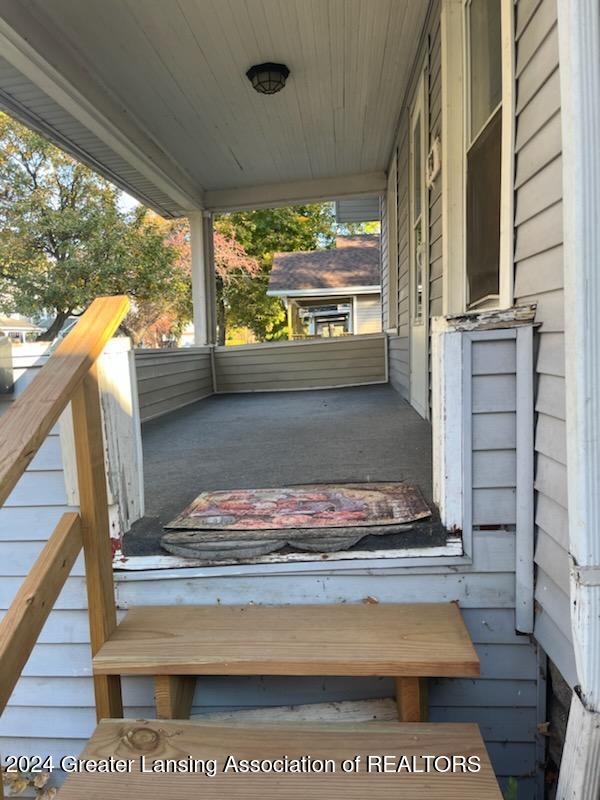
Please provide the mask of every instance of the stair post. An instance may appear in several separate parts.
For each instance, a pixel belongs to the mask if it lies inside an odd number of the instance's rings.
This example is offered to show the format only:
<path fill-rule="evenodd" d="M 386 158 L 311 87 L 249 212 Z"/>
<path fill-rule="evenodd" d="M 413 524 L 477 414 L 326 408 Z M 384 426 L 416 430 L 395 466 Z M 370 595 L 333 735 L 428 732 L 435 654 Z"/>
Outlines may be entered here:
<path fill-rule="evenodd" d="M 93 364 L 72 399 L 72 408 L 84 556 L 92 657 L 96 654 L 117 626 L 107 494 L 103 436 L 97 365 Z M 94 685 L 97 719 L 123 717 L 120 676 L 94 675 Z"/>

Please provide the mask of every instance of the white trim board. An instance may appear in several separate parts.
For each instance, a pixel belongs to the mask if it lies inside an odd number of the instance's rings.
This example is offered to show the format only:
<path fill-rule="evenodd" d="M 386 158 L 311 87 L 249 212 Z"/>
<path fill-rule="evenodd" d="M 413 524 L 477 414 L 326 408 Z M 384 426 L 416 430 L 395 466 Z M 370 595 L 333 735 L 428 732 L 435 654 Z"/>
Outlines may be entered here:
<path fill-rule="evenodd" d="M 366 286 L 321 288 L 313 289 L 281 290 L 268 290 L 266 295 L 277 297 L 328 297 L 335 298 L 343 296 L 347 296 L 369 294 L 380 294 L 381 290 L 381 285 L 368 285 Z"/>
<path fill-rule="evenodd" d="M 157 570 L 202 569 L 202 575 L 211 576 L 231 574 L 240 575 L 277 572 L 302 571 L 306 572 L 343 569 L 348 570 L 388 568 L 395 566 L 439 566 L 467 564 L 463 556 L 462 541 L 457 537 L 448 538 L 446 545 L 435 547 L 415 547 L 403 549 L 370 551 L 349 551 L 326 553 L 295 552 L 283 555 L 277 553 L 247 560 L 242 563 L 231 561 L 218 564 L 166 555 L 129 557 L 117 558 L 113 563 L 114 569 L 123 572 L 148 572 Z"/>
<path fill-rule="evenodd" d="M 357 197 L 376 194 L 381 196 L 385 191 L 387 182 L 385 172 L 365 173 L 276 184 L 271 184 L 248 187 L 206 191 L 204 196 L 206 208 L 214 212 L 222 212 L 255 208 L 284 206 L 296 203 L 325 201 L 343 197 Z"/>
<path fill-rule="evenodd" d="M 444 314 L 464 313 L 466 306 L 467 287 L 465 237 L 466 229 L 466 150 L 468 69 L 467 56 L 466 5 L 469 0 L 442 0 L 441 20 L 442 104 L 442 130 L 446 132 L 442 139 L 442 212 L 443 294 L 442 305 Z M 502 50 L 502 146 L 499 295 L 497 304 L 499 308 L 508 308 L 513 305 L 514 167 L 515 88 L 514 83 L 514 17 L 513 0 L 501 0 Z"/>

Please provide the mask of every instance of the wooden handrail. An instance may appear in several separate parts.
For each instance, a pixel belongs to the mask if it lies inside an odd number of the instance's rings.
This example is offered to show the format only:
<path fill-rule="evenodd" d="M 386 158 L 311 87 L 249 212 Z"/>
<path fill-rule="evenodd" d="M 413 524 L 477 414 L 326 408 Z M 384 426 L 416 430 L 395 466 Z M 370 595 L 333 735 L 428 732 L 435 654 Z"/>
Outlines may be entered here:
<path fill-rule="evenodd" d="M 52 355 L 34 380 L 0 419 L 0 506 L 4 503 L 68 403 L 72 400 L 81 512 L 64 514 L 16 596 L 0 625 L 0 714 L 6 705 L 31 651 L 82 546 L 84 551 L 92 652 L 96 652 L 116 627 L 116 617 L 100 401 L 96 361 L 128 311 L 130 301 L 123 296 L 97 298 Z M 94 680 L 97 717 L 122 716 L 120 678 L 100 676 Z"/>
<path fill-rule="evenodd" d="M 93 301 L 74 328 L 58 347 L 33 381 L 0 419 L 0 505 L 4 503 L 81 382 L 119 326 L 129 307 L 129 302 L 126 296 L 101 297 Z"/>
<path fill-rule="evenodd" d="M 62 515 L 54 531 L 19 590 L 6 614 L 0 622 L 0 715 L 4 709 L 36 642 L 38 637 L 82 547 L 81 527 L 79 513 L 69 512 Z"/>

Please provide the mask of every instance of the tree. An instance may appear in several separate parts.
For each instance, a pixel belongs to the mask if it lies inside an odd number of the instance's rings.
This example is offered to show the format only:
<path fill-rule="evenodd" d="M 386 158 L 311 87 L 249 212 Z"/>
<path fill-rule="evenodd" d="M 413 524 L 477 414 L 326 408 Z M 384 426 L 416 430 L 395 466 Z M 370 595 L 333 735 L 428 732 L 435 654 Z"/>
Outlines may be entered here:
<path fill-rule="evenodd" d="M 0 306 L 4 311 L 37 314 L 45 310 L 53 313 L 54 321 L 40 339 L 54 339 L 68 316 L 81 313 L 97 295 L 126 294 L 139 304 L 170 298 L 179 287 L 173 276 L 175 253 L 165 242 L 161 229 L 142 206 L 128 214 L 120 210 L 118 190 L 89 169 L 61 151 L 45 139 L 0 113 Z"/>
<path fill-rule="evenodd" d="M 287 338 L 286 313 L 280 300 L 266 295 L 274 253 L 331 247 L 335 238 L 333 207 L 329 204 L 309 204 L 298 206 L 238 212 L 223 215 L 214 222 L 216 231 L 226 236 L 233 236 L 249 255 L 258 260 L 259 269 L 252 279 L 239 282 L 230 287 L 227 297 L 227 315 L 229 324 L 249 327 L 261 341 Z"/>

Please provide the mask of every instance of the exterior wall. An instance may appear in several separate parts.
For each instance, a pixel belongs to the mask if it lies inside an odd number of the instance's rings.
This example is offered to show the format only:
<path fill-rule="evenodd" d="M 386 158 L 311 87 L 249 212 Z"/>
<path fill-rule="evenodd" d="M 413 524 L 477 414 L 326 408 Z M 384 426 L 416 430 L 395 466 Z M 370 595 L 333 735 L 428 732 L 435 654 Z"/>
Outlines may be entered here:
<path fill-rule="evenodd" d="M 501 538 L 482 531 L 475 536 L 473 568 L 414 567 L 384 571 L 344 568 L 340 573 L 330 566 L 317 572 L 311 567 L 267 569 L 254 568 L 249 575 L 234 574 L 238 567 L 207 570 L 185 569 L 163 573 L 117 573 L 117 598 L 122 609 L 135 604 L 218 603 L 307 603 L 360 602 L 370 595 L 382 602 L 450 601 L 459 600 L 482 664 L 480 679 L 448 679 L 431 681 L 431 720 L 436 721 L 475 721 L 481 725 L 494 768 L 504 784 L 511 775 L 519 778 L 519 799 L 531 800 L 535 793 L 536 726 L 543 715 L 538 699 L 536 650 L 528 639 L 514 634 L 514 535 Z M 16 690 L 9 707 L 0 720 L 0 752 L 7 753 L 64 755 L 79 752 L 95 725 L 84 584 L 80 570 L 71 577 Z M 198 682 L 193 713 L 212 710 L 393 696 L 393 685 L 388 679 L 206 677 Z M 126 714 L 131 717 L 154 716 L 152 682 L 144 678 L 124 679 Z M 0 578 L 2 604 L 17 582 L 14 578 Z"/>
<path fill-rule="evenodd" d="M 410 394 L 409 342 L 407 337 L 390 335 L 388 339 L 389 379 L 390 383 L 399 393 L 404 399 L 409 400 Z"/>
<path fill-rule="evenodd" d="M 215 369 L 217 392 L 277 391 L 335 387 L 386 382 L 385 336 L 381 334 L 367 336 L 354 336 L 308 341 L 288 342 L 232 347 L 216 347 L 215 352 Z"/>
<path fill-rule="evenodd" d="M 408 400 L 410 379 L 409 346 L 410 314 L 409 295 L 409 118 L 418 76 L 416 71 L 404 102 L 394 151 L 390 164 L 397 158 L 397 180 L 396 193 L 397 213 L 391 213 L 387 206 L 390 202 L 389 195 L 382 214 L 382 253 L 395 240 L 397 251 L 382 260 L 383 268 L 382 289 L 389 284 L 389 271 L 397 262 L 398 268 L 398 318 L 397 337 L 392 332 L 390 340 L 390 383 Z M 437 136 L 441 136 L 441 61 L 440 4 L 434 1 L 415 66 L 417 70 L 425 61 L 428 65 L 426 91 L 427 92 L 428 150 Z M 429 318 L 442 314 L 442 218 L 441 180 L 439 176 L 428 193 L 429 212 Z M 397 226 L 395 238 L 389 235 L 388 221 L 395 218 Z M 429 370 L 431 375 L 431 325 L 430 321 L 429 352 Z M 385 317 L 383 329 L 387 329 Z M 431 378 L 429 388 L 431 399 Z"/>
<path fill-rule="evenodd" d="M 382 330 L 381 307 L 381 295 L 377 294 L 371 295 L 359 295 L 355 297 L 357 330 L 354 332 L 360 335 L 365 334 L 378 333 Z"/>
<path fill-rule="evenodd" d="M 212 394 L 213 386 L 211 359 L 211 351 L 209 347 L 168 350 L 136 350 L 135 357 L 141 422 L 145 421 L 175 410 Z"/>
<path fill-rule="evenodd" d="M 536 466 L 536 553 L 537 575 L 536 598 L 539 608 L 534 634 L 572 688 L 577 683 L 571 639 L 569 583 L 564 360 L 563 325 L 562 175 L 560 99 L 556 0 L 543 0 L 539 4 L 520 0 L 516 7 L 516 72 L 517 78 L 515 166 L 515 295 L 518 302 L 537 302 L 537 315 L 536 406 L 537 418 L 535 434 Z"/>

